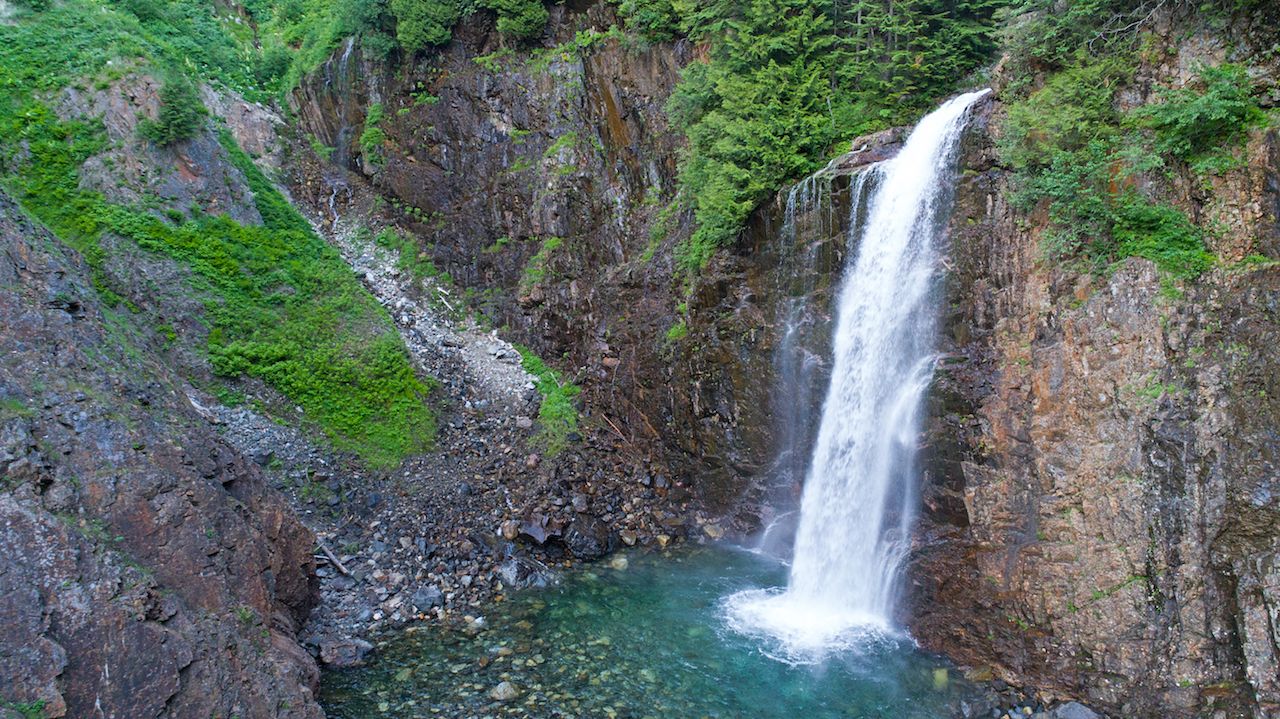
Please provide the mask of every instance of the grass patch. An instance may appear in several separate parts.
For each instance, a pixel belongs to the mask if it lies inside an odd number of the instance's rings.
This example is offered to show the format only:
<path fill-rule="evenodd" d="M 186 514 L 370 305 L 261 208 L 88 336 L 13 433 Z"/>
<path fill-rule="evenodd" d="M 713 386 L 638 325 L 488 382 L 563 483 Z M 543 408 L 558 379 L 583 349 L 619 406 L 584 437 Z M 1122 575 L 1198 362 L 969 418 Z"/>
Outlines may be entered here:
<path fill-rule="evenodd" d="M 540 428 L 534 440 L 542 445 L 547 454 L 553 456 L 564 450 L 578 430 L 578 412 L 574 401 L 582 391 L 577 385 L 563 380 L 560 375 L 527 347 L 516 345 L 522 359 L 522 367 L 534 377 L 535 386 L 542 396 L 538 417 Z"/>
<path fill-rule="evenodd" d="M 430 257 L 419 249 L 412 237 L 388 227 L 380 231 L 373 239 L 377 245 L 396 253 L 396 265 L 399 270 L 418 280 L 434 278 L 445 284 L 452 284 L 452 279 L 449 274 L 438 269 Z M 368 229 L 361 228 L 365 233 Z"/>

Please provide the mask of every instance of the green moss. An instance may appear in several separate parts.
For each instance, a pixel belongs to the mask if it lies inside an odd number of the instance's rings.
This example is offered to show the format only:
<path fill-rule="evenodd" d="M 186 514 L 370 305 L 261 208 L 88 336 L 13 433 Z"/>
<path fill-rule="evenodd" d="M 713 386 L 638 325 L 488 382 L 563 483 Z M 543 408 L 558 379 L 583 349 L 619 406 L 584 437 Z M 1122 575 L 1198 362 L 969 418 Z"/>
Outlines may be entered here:
<path fill-rule="evenodd" d="M 542 398 L 538 416 L 540 428 L 535 440 L 541 444 L 548 455 L 554 456 L 565 449 L 578 429 L 578 412 L 574 401 L 582 391 L 577 385 L 563 380 L 557 372 L 546 365 L 544 361 L 526 347 L 516 345 L 517 349 L 521 355 L 523 368 L 535 378 L 534 383 Z"/>
<path fill-rule="evenodd" d="M 671 326 L 667 331 L 665 335 L 667 342 L 676 342 L 683 339 L 688 336 L 689 330 L 685 321 L 681 320 Z"/>

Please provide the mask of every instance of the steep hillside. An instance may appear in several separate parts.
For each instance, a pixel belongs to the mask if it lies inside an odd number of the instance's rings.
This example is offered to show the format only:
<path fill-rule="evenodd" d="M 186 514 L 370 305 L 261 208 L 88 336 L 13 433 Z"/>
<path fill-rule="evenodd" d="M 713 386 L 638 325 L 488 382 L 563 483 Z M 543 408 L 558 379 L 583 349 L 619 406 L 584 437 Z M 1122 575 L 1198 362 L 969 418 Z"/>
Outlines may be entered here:
<path fill-rule="evenodd" d="M 317 599 L 311 535 L 256 469 L 215 433 L 191 389 L 118 313 L 102 304 L 89 279 L 91 268 L 4 196 L 0 198 L 0 315 L 0 503 L 0 528 L 6 549 L 0 567 L 4 623 L 0 624 L 0 698 L 45 716 L 323 716 L 311 692 L 319 676 L 314 661 L 296 644 L 296 635 Z"/>

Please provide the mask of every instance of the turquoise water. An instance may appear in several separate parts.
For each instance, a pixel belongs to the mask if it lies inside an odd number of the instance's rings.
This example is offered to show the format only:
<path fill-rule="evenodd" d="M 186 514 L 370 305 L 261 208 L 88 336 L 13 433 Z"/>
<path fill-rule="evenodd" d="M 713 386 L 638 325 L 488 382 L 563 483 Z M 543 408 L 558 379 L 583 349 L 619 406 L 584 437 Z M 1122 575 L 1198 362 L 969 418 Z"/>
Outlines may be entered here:
<path fill-rule="evenodd" d="M 743 589 L 781 586 L 787 579 L 784 566 L 746 552 L 716 548 L 697 548 L 667 555 L 631 554 L 625 570 L 600 565 L 570 574 L 557 587 L 524 593 L 494 607 L 479 630 L 426 627 L 381 647 L 372 665 L 324 675 L 321 698 L 329 717 L 340 719 L 379 717 L 605 717 L 644 718 L 739 717 L 823 719 L 828 717 L 918 719 L 955 716 L 951 708 L 966 692 L 941 660 L 918 652 L 907 638 L 882 636 L 817 662 L 796 665 L 772 658 L 766 645 L 725 628 L 721 599 Z M 520 695 L 506 703 L 490 699 L 489 692 L 502 680 L 516 685 Z"/>

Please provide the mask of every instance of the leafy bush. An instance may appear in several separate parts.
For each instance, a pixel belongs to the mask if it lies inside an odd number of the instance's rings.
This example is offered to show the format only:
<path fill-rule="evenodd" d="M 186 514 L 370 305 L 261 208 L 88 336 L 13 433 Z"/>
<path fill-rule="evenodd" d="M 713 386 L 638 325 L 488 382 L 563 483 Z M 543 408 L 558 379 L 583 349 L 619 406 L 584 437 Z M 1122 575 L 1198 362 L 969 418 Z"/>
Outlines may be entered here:
<path fill-rule="evenodd" d="M 550 15 L 541 0 L 480 0 L 481 5 L 496 12 L 497 16 L 497 28 L 499 32 L 517 37 L 526 38 L 536 37 L 542 33 Z"/>
<path fill-rule="evenodd" d="M 457 3 L 452 0 L 390 0 L 389 8 L 396 19 L 396 38 L 405 49 L 412 53 L 430 46 L 443 45 L 451 39 L 453 26 L 459 17 L 460 13 Z"/>
<path fill-rule="evenodd" d="M 373 162 L 377 163 L 381 161 L 380 150 L 386 139 L 385 133 L 379 126 L 384 117 L 383 106 L 379 103 L 372 103 L 366 113 L 364 128 L 359 138 L 359 143 L 363 154 Z"/>
<path fill-rule="evenodd" d="M 1135 256 L 1152 260 L 1164 271 L 1176 277 L 1193 278 L 1211 267 L 1215 259 L 1205 248 L 1203 232 L 1177 209 L 1156 200 L 1139 189 L 1137 175 L 1162 165 L 1152 145 L 1170 149 L 1170 137 L 1179 135 L 1151 118 L 1185 117 L 1201 104 L 1198 97 L 1179 97 L 1176 111 L 1164 105 L 1140 108 L 1126 116 L 1114 111 L 1114 94 L 1129 70 L 1126 63 L 1115 57 L 1069 68 L 1050 77 L 1042 88 L 1025 99 L 1010 104 L 1000 148 L 1004 159 L 1015 169 L 1015 203 L 1026 210 L 1044 201 L 1050 222 L 1045 235 L 1047 253 L 1057 258 L 1082 258 L 1099 270 L 1124 257 Z"/>
<path fill-rule="evenodd" d="M 1161 102 L 1140 107 L 1134 114 L 1139 124 L 1154 131 L 1156 150 L 1197 166 L 1207 165 L 1224 149 L 1241 144 L 1249 128 L 1264 120 L 1266 116 L 1252 96 L 1250 83 L 1246 69 L 1240 65 L 1224 64 L 1215 67 L 1202 66 L 1197 69 L 1199 86 L 1164 91 L 1161 95 Z"/>
<path fill-rule="evenodd" d="M 672 39 L 678 31 L 680 17 L 671 0 L 622 0 L 619 6 L 619 12 L 627 22 L 628 29 L 634 30 L 651 42 L 663 41 Z"/>
<path fill-rule="evenodd" d="M 1132 70 L 1126 61 L 1114 57 L 1105 61 L 1071 68 L 1052 75 L 1042 89 L 1024 101 L 1010 104 L 1000 147 L 1003 158 L 1017 170 L 1051 161 L 1061 151 L 1073 152 L 1083 149 L 1092 142 L 1114 136 L 1118 130 L 1119 116 L 1114 107 L 1114 94 L 1121 81 Z"/>
<path fill-rule="evenodd" d="M 172 72 L 167 75 L 159 94 L 160 104 L 158 116 L 155 120 L 147 119 L 139 123 L 137 129 L 139 135 L 161 146 L 167 146 L 194 137 L 201 127 L 206 111 L 201 102 L 195 83 L 183 74 Z"/>

